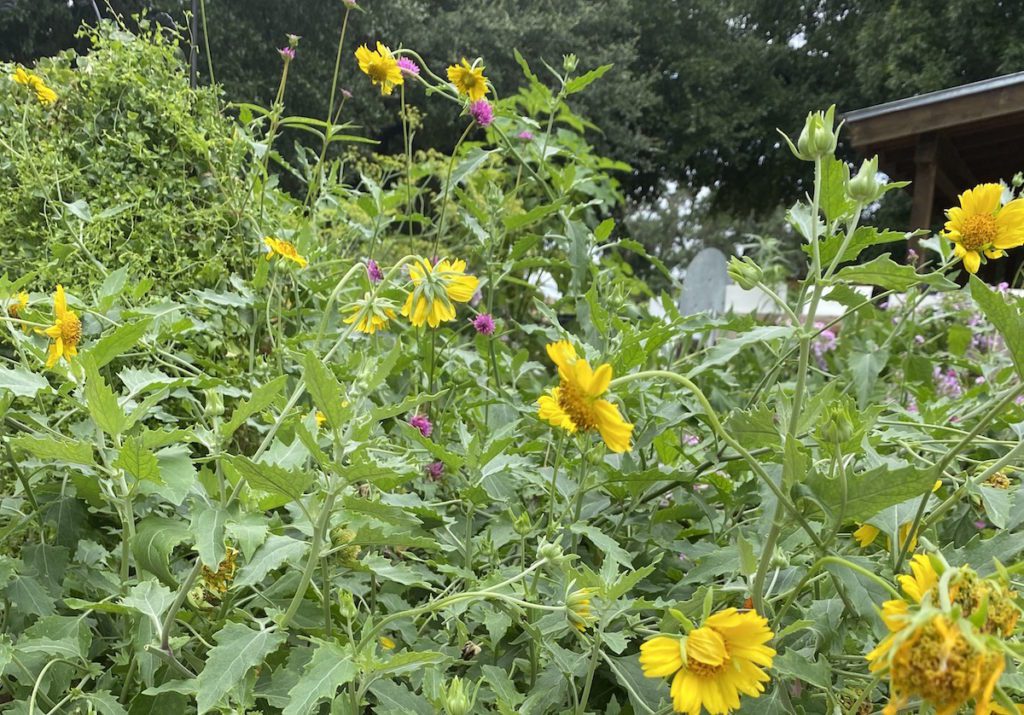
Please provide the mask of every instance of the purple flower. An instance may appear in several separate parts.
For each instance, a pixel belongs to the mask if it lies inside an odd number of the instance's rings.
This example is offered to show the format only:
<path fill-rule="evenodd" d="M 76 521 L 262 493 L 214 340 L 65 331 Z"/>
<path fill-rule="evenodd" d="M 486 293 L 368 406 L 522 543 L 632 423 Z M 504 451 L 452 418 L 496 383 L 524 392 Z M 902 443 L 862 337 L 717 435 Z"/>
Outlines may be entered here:
<path fill-rule="evenodd" d="M 493 109 L 490 103 L 484 99 L 480 99 L 470 104 L 469 113 L 478 124 L 482 127 L 487 127 L 493 122 L 494 116 Z"/>
<path fill-rule="evenodd" d="M 915 335 L 914 340 L 917 345 L 921 345 L 925 343 L 926 339 L 923 335 L 917 334 L 919 335 Z"/>
<path fill-rule="evenodd" d="M 480 313 L 471 321 L 477 333 L 487 336 L 493 335 L 495 328 L 495 324 L 491 315 L 487 313 Z"/>
<path fill-rule="evenodd" d="M 434 461 L 426 466 L 425 469 L 427 476 L 434 481 L 438 481 L 444 473 L 444 463 L 440 461 Z"/>
<path fill-rule="evenodd" d="M 908 264 L 914 264 L 918 262 L 919 254 L 912 248 L 907 250 L 906 256 L 906 260 Z"/>
<path fill-rule="evenodd" d="M 999 283 L 996 287 L 999 292 L 1003 293 L 1007 293 L 1009 289 L 1009 283 L 1004 281 Z"/>
<path fill-rule="evenodd" d="M 692 446 L 697 446 L 700 442 L 700 438 L 695 435 L 689 433 L 685 433 L 683 437 L 683 441 L 685 445 Z"/>
<path fill-rule="evenodd" d="M 525 142 L 531 141 L 535 138 L 532 132 L 528 130 L 524 130 L 516 135 L 518 139 Z"/>
<path fill-rule="evenodd" d="M 372 283 L 378 283 L 382 281 L 384 277 L 382 272 L 379 266 L 374 259 L 368 259 L 366 263 L 366 267 L 368 278 Z"/>
<path fill-rule="evenodd" d="M 296 53 L 294 47 L 287 47 L 283 48 L 279 48 L 278 51 L 281 57 L 287 62 L 295 59 Z"/>
<path fill-rule="evenodd" d="M 961 396 L 964 391 L 957 373 L 952 367 L 943 372 L 939 366 L 935 366 L 933 370 L 933 379 L 935 383 L 936 392 L 941 396 L 952 398 L 957 398 Z"/>
<path fill-rule="evenodd" d="M 974 522 L 974 526 L 978 529 L 980 530 L 986 528 L 987 524 L 988 523 L 984 520 L 978 520 Z"/>
<path fill-rule="evenodd" d="M 432 433 L 433 428 L 432 424 L 427 416 L 416 414 L 409 420 L 409 424 L 420 432 L 423 437 L 429 437 Z"/>
<path fill-rule="evenodd" d="M 397 65 L 403 73 L 407 75 L 418 76 L 420 75 L 420 68 L 416 62 L 404 56 L 397 59 Z"/>

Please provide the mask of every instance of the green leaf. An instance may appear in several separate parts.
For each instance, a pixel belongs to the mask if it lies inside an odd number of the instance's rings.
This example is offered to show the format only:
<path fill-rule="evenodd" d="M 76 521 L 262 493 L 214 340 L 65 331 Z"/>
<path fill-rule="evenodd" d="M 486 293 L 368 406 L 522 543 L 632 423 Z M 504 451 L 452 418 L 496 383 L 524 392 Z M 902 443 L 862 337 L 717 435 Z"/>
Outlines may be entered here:
<path fill-rule="evenodd" d="M 175 595 L 168 588 L 153 580 L 146 580 L 132 587 L 128 595 L 122 599 L 122 604 L 127 607 L 133 609 L 151 620 L 157 633 L 160 633 L 163 617 L 175 600 Z"/>
<path fill-rule="evenodd" d="M 761 326 L 748 331 L 734 338 L 723 340 L 710 349 L 704 358 L 688 374 L 689 378 L 697 375 L 715 366 L 726 363 L 741 351 L 744 347 L 755 344 L 761 344 L 793 336 L 794 328 L 790 326 Z"/>
<path fill-rule="evenodd" d="M 734 437 L 748 449 L 755 449 L 767 446 L 777 447 L 780 442 L 779 428 L 776 415 L 766 405 L 762 404 L 750 410 L 732 412 L 727 421 L 727 428 L 730 434 Z"/>
<path fill-rule="evenodd" d="M 190 528 L 201 562 L 208 568 L 216 570 L 225 557 L 225 545 L 224 536 L 227 517 L 227 512 L 218 506 L 213 506 L 202 503 L 193 511 Z"/>
<path fill-rule="evenodd" d="M 45 377 L 29 371 L 22 367 L 10 368 L 2 367 L 0 371 L 0 390 L 9 390 L 14 396 L 32 398 L 41 390 L 49 388 L 49 384 Z"/>
<path fill-rule="evenodd" d="M 26 451 L 41 460 L 46 461 L 68 462 L 74 464 L 90 466 L 95 464 L 92 445 L 83 441 L 67 439 L 58 439 L 51 437 L 34 437 L 27 435 L 20 435 L 11 439 L 11 444 L 15 447 Z"/>
<path fill-rule="evenodd" d="M 265 409 L 275 402 L 288 379 L 287 375 L 282 375 L 255 390 L 250 399 L 239 404 L 234 411 L 230 420 L 221 427 L 221 436 L 225 439 L 229 437 L 251 416 Z"/>
<path fill-rule="evenodd" d="M 87 406 L 92 419 L 106 434 L 113 436 L 119 435 L 128 427 L 128 420 L 118 401 L 116 396 L 99 373 L 94 361 L 83 356 L 82 362 L 85 372 L 86 380 L 84 390 Z"/>
<path fill-rule="evenodd" d="M 865 472 L 851 475 L 848 479 L 845 508 L 843 512 L 844 522 L 865 522 L 882 510 L 906 500 L 929 493 L 936 479 L 933 470 L 908 466 L 893 468 L 884 465 Z M 834 514 L 838 514 L 842 503 L 842 486 L 839 478 L 833 479 L 819 477 L 813 481 L 812 488 L 821 500 Z"/>
<path fill-rule="evenodd" d="M 565 86 L 565 94 L 570 95 L 581 91 L 608 72 L 614 66 L 611 64 L 605 64 L 569 81 Z"/>
<path fill-rule="evenodd" d="M 128 713 L 109 690 L 100 690 L 87 693 L 83 693 L 75 700 L 88 702 L 93 708 L 89 712 L 94 712 L 98 715 L 128 715 Z"/>
<path fill-rule="evenodd" d="M 159 463 L 152 451 L 143 446 L 142 441 L 138 438 L 133 436 L 126 439 L 117 457 L 112 466 L 122 469 L 137 480 L 147 480 L 159 483 L 163 483 L 160 473 Z"/>
<path fill-rule="evenodd" d="M 512 232 L 529 226 L 558 211 L 563 205 L 559 202 L 549 204 L 544 204 L 536 206 L 525 213 L 505 216 L 502 220 L 503 225 L 507 231 Z"/>
<path fill-rule="evenodd" d="M 290 471 L 278 466 L 266 463 L 256 463 L 245 457 L 237 456 L 226 457 L 228 463 L 251 488 L 272 494 L 284 497 L 290 501 L 298 501 L 314 480 L 314 474 L 303 471 Z"/>
<path fill-rule="evenodd" d="M 906 234 L 898 231 L 880 231 L 876 228 L 866 226 L 857 228 L 838 263 L 844 263 L 855 260 L 863 250 L 871 246 L 906 240 Z M 836 234 L 823 241 L 819 244 L 819 252 L 823 266 L 828 267 L 838 253 L 846 234 Z M 808 255 L 812 255 L 813 249 L 808 243 L 801 247 Z"/>
<path fill-rule="evenodd" d="M 169 569 L 169 557 L 174 548 L 189 538 L 189 529 L 183 522 L 158 516 L 150 515 L 141 520 L 137 525 L 135 537 L 131 544 L 132 553 L 139 567 L 158 577 L 165 584 L 173 588 L 177 588 L 177 583 Z"/>
<path fill-rule="evenodd" d="M 897 291 L 905 291 L 911 287 L 922 284 L 930 286 L 938 290 L 948 291 L 957 289 L 957 285 L 939 272 L 919 274 L 913 266 L 895 263 L 886 253 L 867 263 L 844 267 L 833 276 L 836 281 L 854 284 L 873 285 Z"/>
<path fill-rule="evenodd" d="M 583 535 L 602 551 L 609 558 L 625 568 L 631 566 L 634 560 L 631 554 L 622 548 L 615 539 L 594 526 L 586 524 L 576 523 L 569 528 L 572 532 Z"/>
<path fill-rule="evenodd" d="M 288 562 L 297 563 L 308 549 L 308 543 L 287 536 L 279 535 L 271 535 L 256 552 L 252 559 L 241 568 L 234 582 L 235 587 L 253 586 L 261 583 L 268 574 Z"/>
<path fill-rule="evenodd" d="M 855 350 L 850 352 L 847 359 L 850 367 L 850 371 L 856 392 L 858 406 L 862 409 L 866 408 L 869 402 L 878 378 L 888 361 L 888 351 L 870 350 L 865 351 Z"/>
<path fill-rule="evenodd" d="M 198 691 L 197 702 L 199 715 L 209 712 L 224 702 L 225 697 L 244 677 L 250 669 L 263 663 L 266 657 L 280 646 L 287 637 L 284 633 L 267 630 L 254 630 L 237 623 L 229 623 L 214 636 L 217 645 L 209 651 L 207 662 L 197 680 Z"/>
<path fill-rule="evenodd" d="M 996 328 L 1003 338 L 1019 374 L 1024 378 L 1024 317 L 1021 312 L 1019 299 L 1008 299 L 996 291 L 989 288 L 973 274 L 970 279 L 971 295 L 988 319 Z"/>
<path fill-rule="evenodd" d="M 304 667 L 302 675 L 294 687 L 289 691 L 290 701 L 283 711 L 283 715 L 305 715 L 315 712 L 315 707 L 320 701 L 333 699 L 338 688 L 352 681 L 356 675 L 357 669 L 348 652 L 336 644 L 328 642 L 320 642 L 309 663 Z"/>
<path fill-rule="evenodd" d="M 845 181 L 849 167 L 844 161 L 831 157 L 825 157 L 821 163 L 820 202 L 821 211 L 829 222 L 833 222 L 852 213 L 855 205 L 847 196 Z"/>
<path fill-rule="evenodd" d="M 339 382 L 331 371 L 315 353 L 308 351 L 305 356 L 303 366 L 303 377 L 307 389 L 314 402 L 327 418 L 328 425 L 335 430 L 344 426 L 347 410 L 343 409 L 344 392 Z"/>
<path fill-rule="evenodd" d="M 153 320 L 150 317 L 136 322 L 120 326 L 108 335 L 100 339 L 87 353 L 91 358 L 97 370 L 103 367 L 122 354 L 135 346 L 145 333 Z"/>

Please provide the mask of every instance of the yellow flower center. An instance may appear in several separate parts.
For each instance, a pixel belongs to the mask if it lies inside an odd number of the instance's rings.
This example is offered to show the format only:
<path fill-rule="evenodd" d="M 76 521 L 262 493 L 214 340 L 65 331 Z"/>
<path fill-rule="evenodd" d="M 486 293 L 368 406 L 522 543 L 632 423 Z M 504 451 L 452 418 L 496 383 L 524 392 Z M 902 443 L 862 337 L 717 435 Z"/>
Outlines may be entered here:
<path fill-rule="evenodd" d="M 557 401 L 562 410 L 569 415 L 578 430 L 583 431 L 593 430 L 596 426 L 596 419 L 589 401 L 572 383 L 562 380 L 559 388 Z"/>
<path fill-rule="evenodd" d="M 687 662 L 687 669 L 701 677 L 714 677 L 721 673 L 727 666 L 728 660 L 721 664 L 716 666 L 706 664 L 689 656 Z"/>
<path fill-rule="evenodd" d="M 730 659 L 724 638 L 716 631 L 706 626 L 692 631 L 687 642 L 687 669 L 701 677 L 710 678 L 718 675 L 728 666 Z"/>
<path fill-rule="evenodd" d="M 81 321 L 75 313 L 68 311 L 59 321 L 61 332 L 61 337 L 64 342 L 71 345 L 77 345 L 81 337 L 82 331 Z"/>
<path fill-rule="evenodd" d="M 391 65 L 384 57 L 370 61 L 368 66 L 366 72 L 373 82 L 382 83 L 388 79 L 389 70 Z"/>
<path fill-rule="evenodd" d="M 964 248 L 970 251 L 977 251 L 993 245 L 998 233 L 997 224 L 994 216 L 987 214 L 976 214 L 965 218 L 960 229 L 961 243 Z"/>
<path fill-rule="evenodd" d="M 467 70 L 462 77 L 461 83 L 465 92 L 468 94 L 472 93 L 478 86 L 481 80 L 475 74 Z"/>

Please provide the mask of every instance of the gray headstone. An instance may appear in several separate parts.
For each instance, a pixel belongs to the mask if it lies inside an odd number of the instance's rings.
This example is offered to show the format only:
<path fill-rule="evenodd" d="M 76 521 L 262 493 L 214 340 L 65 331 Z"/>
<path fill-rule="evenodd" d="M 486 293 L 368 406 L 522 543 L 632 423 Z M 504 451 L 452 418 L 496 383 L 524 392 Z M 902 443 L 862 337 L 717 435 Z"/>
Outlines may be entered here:
<path fill-rule="evenodd" d="M 687 268 L 683 283 L 683 288 L 679 303 L 679 310 L 682 315 L 691 315 L 699 313 L 710 313 L 714 315 L 724 313 L 727 281 L 727 261 L 725 255 L 717 248 L 705 248 L 697 254 Z"/>

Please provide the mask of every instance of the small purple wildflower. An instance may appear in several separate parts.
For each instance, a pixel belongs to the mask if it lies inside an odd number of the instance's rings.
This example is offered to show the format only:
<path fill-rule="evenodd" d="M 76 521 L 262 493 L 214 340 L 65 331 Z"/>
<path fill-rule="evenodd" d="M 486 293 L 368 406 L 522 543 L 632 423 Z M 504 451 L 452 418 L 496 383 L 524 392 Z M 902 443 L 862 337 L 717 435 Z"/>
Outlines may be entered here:
<path fill-rule="evenodd" d="M 700 442 L 700 438 L 694 434 L 686 433 L 683 437 L 683 443 L 689 446 L 697 446 Z"/>
<path fill-rule="evenodd" d="M 983 376 L 979 376 L 975 378 L 975 384 L 980 385 L 985 384 L 987 379 Z"/>
<path fill-rule="evenodd" d="M 836 349 L 837 345 L 837 336 L 834 330 L 830 328 L 819 333 L 812 345 L 812 349 L 817 363 L 823 369 L 827 368 L 824 355 Z M 815 327 L 820 330 L 825 324 L 821 322 L 816 322 Z"/>
<path fill-rule="evenodd" d="M 397 65 L 404 74 L 414 76 L 419 76 L 421 71 L 419 65 L 414 61 L 404 56 L 397 59 Z"/>
<path fill-rule="evenodd" d="M 954 368 L 950 368 L 944 371 L 938 366 L 935 366 L 933 373 L 933 379 L 935 383 L 936 390 L 939 395 L 951 398 L 957 398 L 961 396 L 963 392 L 963 388 L 958 375 Z"/>
<path fill-rule="evenodd" d="M 987 527 L 987 522 L 984 520 L 976 520 L 974 523 L 975 528 L 979 529 L 979 530 L 983 529 Z"/>
<path fill-rule="evenodd" d="M 372 283 L 378 283 L 382 281 L 384 277 L 380 267 L 374 259 L 368 259 L 366 263 L 366 267 L 368 278 Z"/>
<path fill-rule="evenodd" d="M 917 345 L 921 345 L 925 343 L 926 339 L 923 335 L 918 334 L 914 336 L 914 341 Z"/>
<path fill-rule="evenodd" d="M 1024 405 L 1024 395 L 1021 395 L 1014 399 L 1015 404 L 1020 405 Z"/>
<path fill-rule="evenodd" d="M 996 287 L 999 292 L 1004 294 L 1008 292 L 1010 286 L 1008 282 L 1003 281 L 999 283 Z"/>
<path fill-rule="evenodd" d="M 432 481 L 439 481 L 444 472 L 444 463 L 440 461 L 434 461 L 426 466 L 425 469 L 427 475 Z"/>
<path fill-rule="evenodd" d="M 424 415 L 416 414 L 409 421 L 410 426 L 411 426 L 419 431 L 423 437 L 430 437 L 432 433 L 433 427 L 431 422 L 428 417 Z"/>
<path fill-rule="evenodd" d="M 281 57 L 287 62 L 289 62 L 295 59 L 296 53 L 295 49 L 292 47 L 286 47 L 282 48 L 279 48 L 278 51 Z"/>
<path fill-rule="evenodd" d="M 916 250 L 912 249 L 908 249 L 906 256 L 906 260 L 908 264 L 914 264 L 918 262 L 919 256 Z"/>
<path fill-rule="evenodd" d="M 480 313 L 472 321 L 473 326 L 477 333 L 482 335 L 489 336 L 493 334 L 495 330 L 495 324 L 492 316 L 487 313 Z"/>
<path fill-rule="evenodd" d="M 526 142 L 532 141 L 534 139 L 534 135 L 530 130 L 525 130 L 520 132 L 516 135 L 519 140 Z"/>
<path fill-rule="evenodd" d="M 493 109 L 490 103 L 485 99 L 480 99 L 470 104 L 469 113 L 478 124 L 482 127 L 487 127 L 493 122 L 494 116 Z"/>

